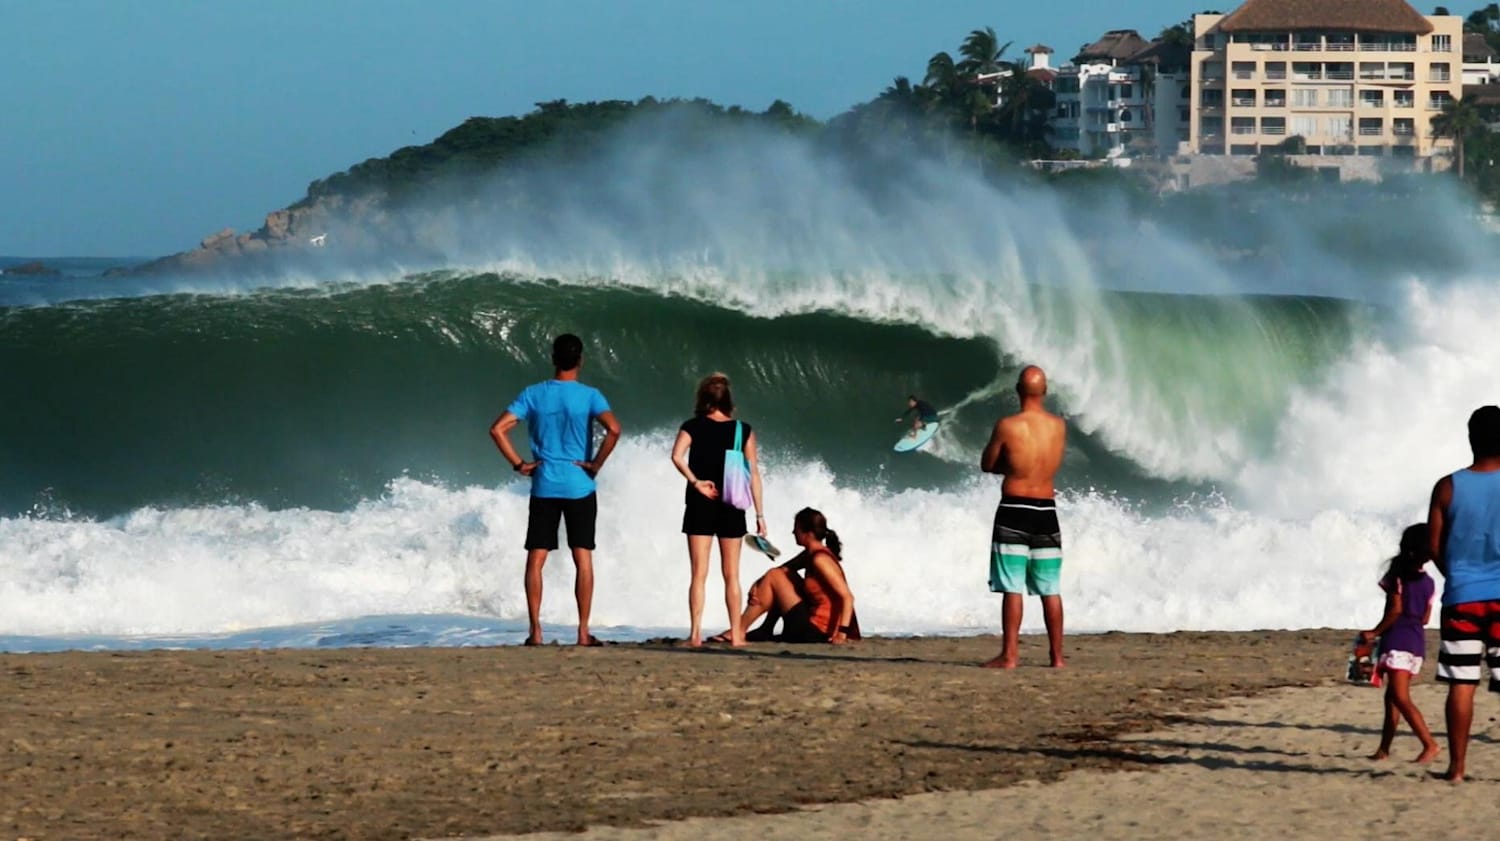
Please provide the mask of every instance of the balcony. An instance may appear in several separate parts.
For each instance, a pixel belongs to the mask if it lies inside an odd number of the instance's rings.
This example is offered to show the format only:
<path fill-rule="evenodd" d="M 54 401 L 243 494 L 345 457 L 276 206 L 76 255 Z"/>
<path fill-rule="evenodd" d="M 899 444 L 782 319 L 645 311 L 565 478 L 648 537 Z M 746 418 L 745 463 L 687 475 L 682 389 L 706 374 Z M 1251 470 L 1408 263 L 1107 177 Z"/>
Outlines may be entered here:
<path fill-rule="evenodd" d="M 1284 80 L 1287 78 L 1287 74 L 1285 70 L 1267 70 L 1264 75 L 1267 80 Z"/>
<path fill-rule="evenodd" d="M 1404 71 L 1369 71 L 1361 70 L 1359 77 L 1361 81 L 1373 81 L 1377 82 L 1386 81 L 1401 81 L 1408 82 L 1415 81 L 1416 78 L 1414 72 Z"/>
<path fill-rule="evenodd" d="M 1297 52 L 1314 52 L 1323 50 L 1323 45 L 1319 42 L 1298 42 L 1293 46 L 1293 50 Z"/>
<path fill-rule="evenodd" d="M 1284 124 L 1280 125 L 1274 124 L 1263 124 L 1261 131 L 1267 135 L 1286 135 L 1286 127 Z"/>
<path fill-rule="evenodd" d="M 1254 71 L 1238 70 L 1233 71 L 1233 78 L 1240 80 L 1250 80 L 1254 79 Z"/>
<path fill-rule="evenodd" d="M 1264 107 L 1271 108 L 1285 108 L 1287 104 L 1287 100 L 1283 98 L 1281 99 L 1275 99 L 1267 98 L 1264 104 Z"/>
<path fill-rule="evenodd" d="M 1364 109 L 1384 109 L 1384 102 L 1381 100 L 1360 100 L 1360 107 Z"/>
<path fill-rule="evenodd" d="M 1416 52 L 1416 43 L 1374 41 L 1362 41 L 1357 45 L 1360 52 Z"/>
<path fill-rule="evenodd" d="M 1351 52 L 1355 51 L 1355 44 L 1350 42 L 1335 43 L 1331 42 L 1326 45 L 1326 50 L 1332 52 Z"/>
<path fill-rule="evenodd" d="M 1354 76 L 1354 71 L 1350 70 L 1327 70 L 1324 75 L 1327 79 L 1334 80 L 1353 80 Z"/>
<path fill-rule="evenodd" d="M 1429 100 L 1426 105 L 1426 110 L 1433 111 L 1441 111 L 1449 100 Z"/>
<path fill-rule="evenodd" d="M 1239 125 L 1231 127 L 1231 132 L 1235 135 L 1253 135 L 1257 133 L 1256 127 L 1252 125 L 1250 126 L 1237 126 Z"/>
<path fill-rule="evenodd" d="M 1256 99 L 1253 97 L 1236 97 L 1232 99 L 1232 104 L 1237 107 L 1254 107 L 1256 104 Z"/>
<path fill-rule="evenodd" d="M 1363 126 L 1363 125 L 1358 128 L 1358 134 L 1361 136 L 1379 136 L 1384 133 L 1383 128 L 1379 126 Z"/>
<path fill-rule="evenodd" d="M 1451 72 L 1435 71 L 1429 74 L 1428 81 L 1433 82 L 1448 82 L 1452 81 L 1452 76 Z"/>
<path fill-rule="evenodd" d="M 1413 109 L 1415 106 L 1414 100 L 1410 99 L 1398 99 L 1394 101 L 1393 106 L 1398 109 Z"/>

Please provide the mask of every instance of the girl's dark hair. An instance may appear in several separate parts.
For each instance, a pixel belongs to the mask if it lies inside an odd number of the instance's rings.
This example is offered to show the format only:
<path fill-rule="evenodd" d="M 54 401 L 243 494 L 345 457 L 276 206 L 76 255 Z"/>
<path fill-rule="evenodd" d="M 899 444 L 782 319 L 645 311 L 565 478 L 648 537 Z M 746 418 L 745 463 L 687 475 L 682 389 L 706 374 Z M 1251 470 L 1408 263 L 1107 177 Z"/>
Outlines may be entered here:
<path fill-rule="evenodd" d="M 1422 569 L 1428 560 L 1429 542 L 1429 531 L 1426 523 L 1417 523 L 1407 527 L 1402 534 L 1399 553 L 1389 560 L 1387 575 L 1404 580 L 1419 579 L 1422 574 Z"/>
<path fill-rule="evenodd" d="M 726 415 L 732 415 L 735 407 L 728 377 L 721 373 L 715 373 L 706 377 L 699 383 L 695 401 L 695 416 L 705 416 L 716 410 Z"/>
<path fill-rule="evenodd" d="M 801 510 L 795 515 L 794 524 L 797 529 L 804 532 L 811 533 L 814 537 L 823 542 L 836 558 L 842 559 L 842 544 L 836 532 L 828 527 L 826 518 L 822 513 L 809 507 Z"/>

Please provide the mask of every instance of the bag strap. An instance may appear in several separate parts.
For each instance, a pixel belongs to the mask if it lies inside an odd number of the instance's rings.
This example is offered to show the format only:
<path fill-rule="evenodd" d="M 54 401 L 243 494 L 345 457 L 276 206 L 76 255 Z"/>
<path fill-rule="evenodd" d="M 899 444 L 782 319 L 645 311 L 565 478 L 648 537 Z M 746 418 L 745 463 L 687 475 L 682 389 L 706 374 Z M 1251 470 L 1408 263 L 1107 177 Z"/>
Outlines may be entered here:
<path fill-rule="evenodd" d="M 733 450 L 737 452 L 742 452 L 742 426 L 740 421 L 736 420 L 735 423 L 735 437 Z"/>

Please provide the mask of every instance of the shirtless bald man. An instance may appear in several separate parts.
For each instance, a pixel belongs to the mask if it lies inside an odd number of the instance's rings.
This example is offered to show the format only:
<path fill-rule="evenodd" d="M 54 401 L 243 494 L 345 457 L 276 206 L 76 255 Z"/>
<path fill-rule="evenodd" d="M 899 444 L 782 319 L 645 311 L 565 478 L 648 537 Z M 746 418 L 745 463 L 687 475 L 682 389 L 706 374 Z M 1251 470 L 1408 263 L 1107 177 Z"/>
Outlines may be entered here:
<path fill-rule="evenodd" d="M 1003 593 L 1001 650 L 999 656 L 981 665 L 988 668 L 1015 668 L 1018 663 L 1018 637 L 1026 592 L 1041 596 L 1052 667 L 1063 668 L 1063 608 L 1058 586 L 1062 558 L 1061 537 L 1055 507 L 1054 477 L 1062 462 L 1067 428 L 1063 419 L 1045 410 L 1046 377 L 1041 367 L 1029 366 L 1020 372 L 1016 388 L 1021 402 L 1020 411 L 997 422 L 979 463 L 983 472 L 1003 475 L 1002 498 L 994 519 L 989 584 L 991 591 Z"/>

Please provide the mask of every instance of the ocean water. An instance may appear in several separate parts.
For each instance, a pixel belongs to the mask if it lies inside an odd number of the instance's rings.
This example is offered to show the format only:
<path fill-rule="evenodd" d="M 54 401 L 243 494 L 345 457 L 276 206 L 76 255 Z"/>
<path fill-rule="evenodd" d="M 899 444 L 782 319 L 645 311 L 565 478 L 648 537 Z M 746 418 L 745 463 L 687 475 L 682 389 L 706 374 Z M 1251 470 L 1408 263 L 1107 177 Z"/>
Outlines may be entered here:
<path fill-rule="evenodd" d="M 1431 482 L 1468 461 L 1463 424 L 1475 406 L 1495 401 L 1500 351 L 1490 323 L 1500 289 L 1481 265 L 1426 273 L 1366 265 L 1288 233 L 1280 271 L 1228 260 L 1209 238 L 1109 213 L 1083 220 L 1041 194 L 981 187 L 941 171 L 880 202 L 772 144 L 766 163 L 807 177 L 702 185 L 732 169 L 632 162 L 597 193 L 555 207 L 550 230 L 491 210 L 484 226 L 437 206 L 407 222 L 436 244 L 419 262 L 360 263 L 334 254 L 271 274 L 0 284 L 0 649 L 490 644 L 518 642 L 526 620 L 521 581 L 527 488 L 495 453 L 486 429 L 522 386 L 547 376 L 550 337 L 566 330 L 586 337 L 585 379 L 607 393 L 627 434 L 602 476 L 594 623 L 599 635 L 623 641 L 684 632 L 688 565 L 680 527 L 682 484 L 669 462 L 670 443 L 702 374 L 724 370 L 760 439 L 772 540 L 789 547 L 792 513 L 818 507 L 842 537 L 863 627 L 878 634 L 940 634 L 995 630 L 1000 600 L 986 591 L 988 541 L 999 480 L 977 474 L 977 456 L 996 417 L 1017 406 L 1010 386 L 1022 364 L 1043 364 L 1072 435 L 1059 483 L 1065 544 L 1063 585 L 1070 628 L 1081 631 L 1357 627 L 1378 618 L 1376 580 L 1404 525 L 1422 519 Z M 956 411 L 930 448 L 909 457 L 890 452 L 909 392 Z M 558 552 L 547 565 L 544 621 L 563 640 L 572 634 L 571 562 Z M 721 623 L 716 576 L 710 575 L 706 623 Z M 662 213 L 631 212 L 649 182 Z M 766 565 L 746 552 L 741 575 L 747 585 Z M 1041 629 L 1034 602 L 1022 628 Z"/>

